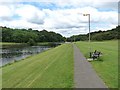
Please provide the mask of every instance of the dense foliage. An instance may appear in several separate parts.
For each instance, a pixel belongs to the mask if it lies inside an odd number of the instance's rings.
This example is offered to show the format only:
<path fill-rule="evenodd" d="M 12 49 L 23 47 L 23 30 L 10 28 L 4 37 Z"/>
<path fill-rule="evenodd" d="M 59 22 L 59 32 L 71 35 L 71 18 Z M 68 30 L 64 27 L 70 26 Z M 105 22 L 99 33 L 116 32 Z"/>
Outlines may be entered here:
<path fill-rule="evenodd" d="M 57 33 L 53 32 L 49 32 L 45 30 L 40 31 L 36 30 L 32 30 L 31 28 L 27 30 L 25 29 L 14 29 L 5 27 L 1 27 L 2 29 L 2 37 L 1 37 L 3 42 L 10 42 L 25 43 L 33 44 L 34 41 L 34 43 L 37 42 L 63 42 L 65 39 L 66 38 L 61 35 Z M 91 40 L 93 40 L 100 41 L 105 40 L 120 39 L 120 35 L 118 35 L 120 32 L 120 26 L 117 26 L 117 27 L 111 30 L 103 31 L 99 30 L 99 31 L 92 32 L 90 33 L 91 35 Z M 81 34 L 83 35 L 79 34 L 81 35 L 74 35 L 66 39 L 66 41 L 72 42 L 73 41 L 84 41 L 88 40 L 89 34 Z M 33 41 L 32 42 L 32 43 L 29 42 Z"/>
<path fill-rule="evenodd" d="M 40 31 L 36 30 L 32 30 L 31 28 L 27 30 L 25 29 L 14 29 L 5 27 L 1 27 L 2 29 L 2 41 L 5 42 L 13 42 L 22 43 L 26 43 L 33 44 L 33 42 L 60 42 L 64 41 L 65 38 L 61 35 L 57 33 L 53 32 L 49 32 L 45 30 Z"/>
<path fill-rule="evenodd" d="M 92 32 L 90 33 L 91 37 L 91 40 L 99 41 L 106 40 L 119 39 L 120 39 L 120 35 L 117 34 L 120 34 L 120 29 L 119 31 L 120 27 L 120 26 L 117 26 L 117 27 L 111 30 L 104 31 L 98 30 L 100 31 Z M 76 35 L 72 36 L 69 38 L 67 38 L 67 41 L 83 41 L 88 40 L 89 34 L 85 34 L 83 35 Z"/>

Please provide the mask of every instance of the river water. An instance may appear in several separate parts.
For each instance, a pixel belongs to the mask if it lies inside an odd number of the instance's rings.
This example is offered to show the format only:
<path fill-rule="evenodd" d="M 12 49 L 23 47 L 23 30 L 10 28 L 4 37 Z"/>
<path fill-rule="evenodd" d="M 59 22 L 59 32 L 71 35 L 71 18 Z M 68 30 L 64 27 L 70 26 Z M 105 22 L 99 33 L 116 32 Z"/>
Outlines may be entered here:
<path fill-rule="evenodd" d="M 14 48 L 9 48 L 0 50 L 0 57 L 1 55 L 0 60 L 2 61 L 2 65 L 1 63 L 0 66 L 3 66 L 9 63 L 11 63 L 25 58 L 32 55 L 37 54 L 49 49 L 51 47 L 45 46 L 28 46 L 28 47 Z"/>

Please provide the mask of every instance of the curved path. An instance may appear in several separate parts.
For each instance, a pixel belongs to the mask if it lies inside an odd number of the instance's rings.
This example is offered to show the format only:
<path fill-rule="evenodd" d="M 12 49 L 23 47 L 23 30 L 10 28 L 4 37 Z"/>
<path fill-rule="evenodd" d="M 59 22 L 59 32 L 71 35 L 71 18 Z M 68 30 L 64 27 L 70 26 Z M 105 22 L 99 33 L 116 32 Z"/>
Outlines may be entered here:
<path fill-rule="evenodd" d="M 82 54 L 78 48 L 77 49 L 76 45 L 73 44 L 74 52 L 74 80 L 75 86 L 73 87 L 78 88 L 107 88 L 104 83 L 96 73 L 92 67 L 92 66 L 86 59 Z"/>

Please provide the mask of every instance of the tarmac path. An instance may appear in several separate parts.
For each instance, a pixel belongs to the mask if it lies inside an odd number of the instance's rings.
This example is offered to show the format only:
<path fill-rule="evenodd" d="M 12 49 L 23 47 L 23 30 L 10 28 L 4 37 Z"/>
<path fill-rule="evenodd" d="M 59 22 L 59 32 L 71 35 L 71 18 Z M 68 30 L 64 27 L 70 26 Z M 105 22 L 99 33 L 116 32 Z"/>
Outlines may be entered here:
<path fill-rule="evenodd" d="M 75 44 L 73 44 L 74 54 L 74 85 L 75 83 L 74 87 L 77 88 L 107 88 L 103 81 L 102 80 L 97 74 L 90 63 L 86 60 L 86 59 L 82 54 Z"/>

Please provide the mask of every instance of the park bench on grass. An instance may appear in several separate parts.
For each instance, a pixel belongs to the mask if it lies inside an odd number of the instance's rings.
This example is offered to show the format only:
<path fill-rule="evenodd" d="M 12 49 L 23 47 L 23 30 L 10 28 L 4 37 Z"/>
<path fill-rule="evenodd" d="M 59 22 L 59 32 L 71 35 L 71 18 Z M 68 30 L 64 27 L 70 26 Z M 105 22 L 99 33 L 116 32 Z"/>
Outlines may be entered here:
<path fill-rule="evenodd" d="M 94 58 L 92 59 L 94 60 L 98 58 L 102 55 L 102 53 L 96 50 L 94 52 L 90 52 L 90 58 Z"/>

